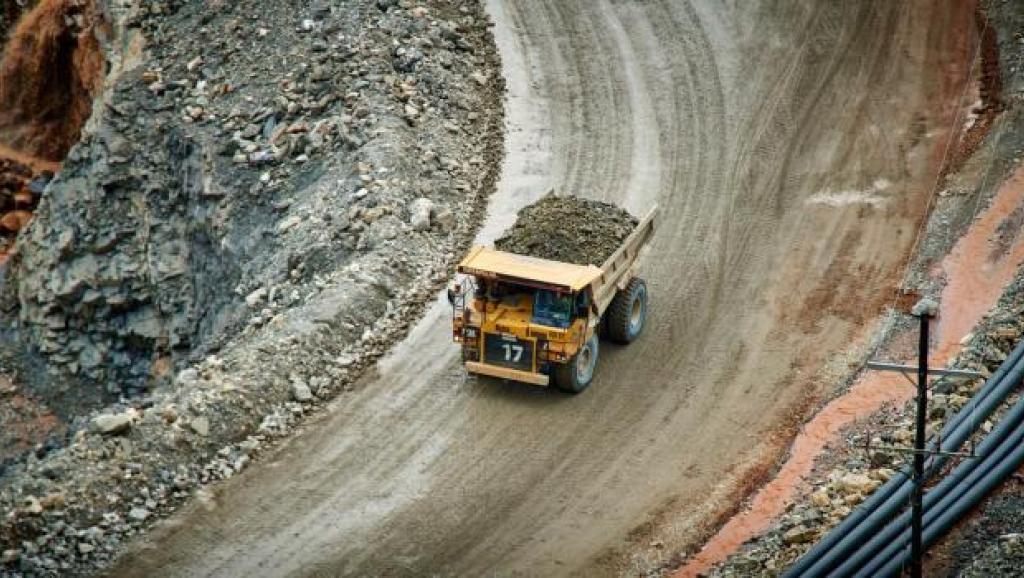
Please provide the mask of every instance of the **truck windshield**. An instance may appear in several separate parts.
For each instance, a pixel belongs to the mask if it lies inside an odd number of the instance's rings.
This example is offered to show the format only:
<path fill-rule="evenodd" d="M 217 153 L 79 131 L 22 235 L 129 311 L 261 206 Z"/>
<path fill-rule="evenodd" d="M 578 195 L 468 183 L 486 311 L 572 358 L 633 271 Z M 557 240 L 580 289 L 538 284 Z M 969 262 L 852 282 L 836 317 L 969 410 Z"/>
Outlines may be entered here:
<path fill-rule="evenodd" d="M 573 300 L 572 295 L 565 295 L 546 290 L 538 290 L 535 294 L 532 323 L 564 329 L 571 325 Z"/>

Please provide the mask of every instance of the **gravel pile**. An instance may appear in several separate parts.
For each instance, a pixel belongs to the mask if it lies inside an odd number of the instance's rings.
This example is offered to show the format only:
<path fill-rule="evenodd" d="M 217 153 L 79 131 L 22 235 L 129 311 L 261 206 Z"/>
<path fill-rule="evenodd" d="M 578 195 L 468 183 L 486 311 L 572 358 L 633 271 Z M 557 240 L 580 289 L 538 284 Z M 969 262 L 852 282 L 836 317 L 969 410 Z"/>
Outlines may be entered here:
<path fill-rule="evenodd" d="M 619 246 L 638 224 L 638 220 L 623 209 L 611 204 L 577 197 L 549 195 L 519 211 L 517 220 L 511 229 L 495 242 L 495 248 L 507 252 L 582 265 L 592 264 L 600 266 Z"/>
<path fill-rule="evenodd" d="M 170 380 L 169 366 L 181 367 L 186 353 L 206 353 L 261 313 L 305 301 L 314 275 L 326 275 L 364 256 L 447 242 L 470 211 L 462 209 L 485 162 L 480 143 L 490 135 L 484 125 L 497 111 L 481 97 L 493 92 L 497 76 L 486 63 L 485 21 L 476 4 L 441 1 L 416 6 L 411 2 L 210 3 L 178 1 L 141 6 L 130 14 L 108 13 L 126 43 L 137 34 L 145 38 L 146 58 L 116 80 L 93 127 L 73 150 L 35 213 L 33 226 L 22 235 L 6 286 L 0 289 L 0 327 L 16 323 L 17 334 L 8 338 L 43 354 L 47 379 L 105 390 L 103 402 L 140 394 Z"/>

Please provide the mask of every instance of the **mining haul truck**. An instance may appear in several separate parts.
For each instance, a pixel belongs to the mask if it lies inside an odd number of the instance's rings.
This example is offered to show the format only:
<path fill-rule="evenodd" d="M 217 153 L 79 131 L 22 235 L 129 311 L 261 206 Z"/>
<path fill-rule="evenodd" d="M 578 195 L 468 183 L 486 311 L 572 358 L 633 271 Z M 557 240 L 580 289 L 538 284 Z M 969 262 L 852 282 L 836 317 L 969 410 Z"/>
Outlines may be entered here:
<path fill-rule="evenodd" d="M 644 280 L 637 276 L 637 257 L 653 235 L 657 210 L 655 206 L 600 267 L 589 265 L 584 266 L 505 252 L 482 246 L 474 246 L 456 270 L 462 275 L 447 295 L 453 307 L 453 337 L 462 347 L 462 356 L 466 369 L 471 373 L 543 386 L 553 385 L 568 392 L 578 393 L 588 386 L 592 380 L 599 353 L 599 336 L 627 345 L 638 337 L 643 328 L 647 313 L 647 288 Z"/>

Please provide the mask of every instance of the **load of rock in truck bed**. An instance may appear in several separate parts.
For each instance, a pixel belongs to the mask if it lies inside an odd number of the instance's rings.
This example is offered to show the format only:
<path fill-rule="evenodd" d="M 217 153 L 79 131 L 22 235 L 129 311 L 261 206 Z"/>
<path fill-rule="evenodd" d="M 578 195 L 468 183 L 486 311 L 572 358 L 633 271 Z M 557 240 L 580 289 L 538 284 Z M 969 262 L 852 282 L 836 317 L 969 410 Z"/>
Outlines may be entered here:
<path fill-rule="evenodd" d="M 626 211 L 612 204 L 571 196 L 558 196 L 549 194 L 535 203 L 520 210 L 515 224 L 500 238 L 495 241 L 495 247 L 502 251 L 551 260 L 584 265 L 591 264 L 599 266 L 612 255 L 638 224 L 638 220 Z"/>

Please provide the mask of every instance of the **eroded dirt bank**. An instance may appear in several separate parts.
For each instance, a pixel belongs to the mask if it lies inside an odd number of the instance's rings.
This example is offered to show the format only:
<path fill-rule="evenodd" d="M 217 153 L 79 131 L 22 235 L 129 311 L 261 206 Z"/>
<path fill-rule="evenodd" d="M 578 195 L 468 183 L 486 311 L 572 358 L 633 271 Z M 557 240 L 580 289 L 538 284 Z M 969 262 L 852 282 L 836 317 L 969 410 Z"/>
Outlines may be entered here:
<path fill-rule="evenodd" d="M 782 467 L 723 528 L 672 576 L 682 578 L 702 575 L 734 553 L 748 540 L 756 541 L 715 571 L 715 575 L 748 574 L 773 575 L 793 561 L 801 547 L 844 518 L 875 486 L 891 477 L 894 468 L 904 465 L 899 454 L 877 449 L 891 444 L 911 444 L 914 386 L 903 376 L 890 373 L 866 371 L 859 375 L 849 390 L 835 398 L 803 425 Z M 940 303 L 945 305 L 936 325 L 928 362 L 935 368 L 951 364 L 991 373 L 1020 338 L 1019 322 L 1014 319 L 1022 298 L 1020 281 L 1013 283 L 1024 260 L 1024 245 L 1016 234 L 1000 243 L 1000 232 L 1015 226 L 1016 215 L 1024 206 L 1024 171 L 1019 170 L 999 190 L 951 252 L 936 268 L 944 277 Z M 929 431 L 937 431 L 954 412 L 962 408 L 979 385 L 978 380 L 935 380 L 930 410 Z M 913 365 L 916 361 L 912 353 L 913 329 L 900 332 L 876 357 Z"/>
<path fill-rule="evenodd" d="M 43 0 L 20 20 L 3 52 L 3 60 L 0 66 L 0 142 L 31 156 L 51 161 L 60 161 L 78 140 L 81 129 L 92 112 L 94 98 L 98 95 L 106 70 L 106 61 L 100 44 L 104 26 L 100 11 L 93 1 Z"/>
<path fill-rule="evenodd" d="M 112 574 L 244 574 L 253 572 L 418 575 L 433 573 L 611 574 L 649 570 L 704 536 L 706 523 L 731 507 L 747 476 L 781 452 L 771 433 L 821 387 L 816 377 L 828 359 L 840 356 L 891 296 L 921 218 L 955 108 L 950 93 L 966 76 L 964 46 L 947 41 L 964 21 L 972 22 L 970 7 L 886 2 L 832 5 L 810 2 L 773 6 L 692 2 L 490 2 L 510 93 L 505 170 L 479 241 L 491 241 L 514 217 L 514 210 L 552 187 L 626 205 L 636 214 L 658 201 L 666 215 L 644 268 L 652 293 L 652 324 L 631 349 L 605 348 L 594 385 L 582 396 L 567 398 L 552 392 L 465 378 L 451 346 L 446 308 L 435 306 L 399 347 L 347 397 L 259 465 L 230 480 L 134 545 Z"/>
<path fill-rule="evenodd" d="M 0 264 L 8 260 L 16 234 L 27 226 L 46 186 L 70 148 L 77 142 L 82 128 L 92 112 L 93 103 L 101 88 L 107 69 L 102 43 L 110 33 L 96 4 L 90 0 L 48 0 L 35 4 L 12 1 L 4 3 L 0 15 L 0 128 Z"/>

